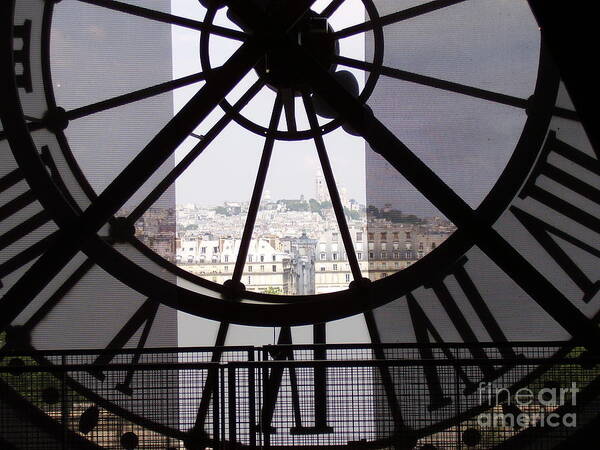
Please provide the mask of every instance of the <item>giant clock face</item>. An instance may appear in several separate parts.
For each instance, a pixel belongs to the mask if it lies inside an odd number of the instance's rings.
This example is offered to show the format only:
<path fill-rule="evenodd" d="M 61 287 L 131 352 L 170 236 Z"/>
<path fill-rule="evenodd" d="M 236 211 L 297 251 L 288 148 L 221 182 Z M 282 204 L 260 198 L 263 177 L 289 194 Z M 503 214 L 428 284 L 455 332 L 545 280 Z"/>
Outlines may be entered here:
<path fill-rule="evenodd" d="M 456 358 L 452 352 L 432 353 L 426 345 L 465 342 L 462 354 L 483 362 L 466 376 L 421 370 L 393 373 L 393 387 L 386 391 L 391 425 L 385 441 L 401 435 L 420 439 L 473 415 L 478 405 L 473 389 L 482 379 L 515 386 L 524 376 L 507 367 L 485 365 L 486 358 L 529 356 L 526 346 L 518 354 L 501 344 L 536 339 L 600 342 L 596 320 L 600 301 L 597 263 L 599 227 L 598 154 L 589 143 L 525 2 L 422 1 L 400 6 L 395 2 L 349 1 L 201 1 L 201 17 L 182 17 L 169 13 L 169 6 L 101 0 L 15 1 L 3 3 L 1 59 L 11 62 L 2 71 L 3 114 L 1 191 L 0 328 L 8 332 L 8 346 L 122 348 L 177 344 L 176 330 L 159 329 L 180 313 L 204 319 L 203 326 L 213 329 L 212 345 L 223 346 L 233 326 L 240 333 L 258 333 L 254 327 L 280 327 L 278 343 L 291 344 L 293 327 L 313 325 L 315 342 L 331 341 L 340 325 L 324 323 L 362 314 L 372 343 L 412 342 L 424 345 L 419 357 Z M 289 141 L 313 144 L 325 179 L 353 282 L 346 290 L 324 294 L 281 297 L 247 290 L 242 278 L 273 149 Z M 232 277 L 222 285 L 192 274 L 163 258 L 136 238 L 134 224 L 150 207 L 171 195 L 174 184 L 203 151 L 209 151 L 230 126 L 238 127 L 262 146 Z M 400 182 L 457 228 L 438 249 L 401 272 L 371 282 L 364 274 L 346 218 L 327 146 L 335 135 L 353 135 L 379 165 L 395 171 L 390 183 Z M 477 60 L 480 78 L 467 70 L 469 55 L 444 77 L 451 60 L 425 65 L 431 73 L 416 73 L 414 56 L 403 54 L 405 28 L 432 45 L 443 43 L 422 36 L 462 16 L 466 30 L 479 35 L 454 34 L 467 56 L 473 41 L 486 51 L 493 46 L 473 24 L 479 16 L 491 24 L 499 17 L 494 39 L 522 27 L 520 39 L 532 39 L 521 59 Z M 67 17 L 93 11 L 100 19 L 87 30 L 99 36 L 129 29 L 131 36 L 112 35 L 114 50 L 92 68 L 78 67 L 78 33 L 69 34 Z M 199 51 L 193 55 L 201 71 L 170 80 L 171 65 L 151 73 L 155 60 L 142 58 L 171 48 L 171 24 L 194 31 Z M 472 130 L 433 149 L 421 149 L 438 127 L 416 126 L 420 90 L 425 89 L 430 113 L 450 112 L 449 105 L 477 105 L 472 113 L 447 117 L 449 131 Z M 110 124 L 114 113 L 120 120 L 129 113 L 131 139 L 91 134 L 81 143 L 90 122 Z M 117 414 L 132 404 L 120 394 L 135 396 L 122 379 L 114 396 L 103 391 L 103 405 Z M 132 71 L 122 85 L 116 79 L 109 96 L 84 86 L 94 86 L 94 71 L 109 80 L 112 65 L 116 74 Z M 132 408 L 128 417 L 178 439 L 181 433 Z M 146 101 L 167 109 L 164 123 L 128 107 Z M 499 122 L 512 128 L 499 142 L 472 124 Z M 402 382 L 414 375 L 426 378 L 427 395 L 403 391 Z M 189 86 L 193 91 L 171 117 L 170 91 Z M 365 22 L 339 27 L 334 18 L 345 10 L 359 11 Z M 72 82 L 54 80 L 53 58 L 64 59 Z M 448 376 L 459 377 L 460 406 L 444 390 Z M 144 45 L 137 69 L 155 84 L 140 85 L 135 76 L 135 44 Z M 358 57 L 348 50 L 348 39 L 363 38 L 368 51 Z M 312 432 L 322 437 L 310 442 L 326 446 L 335 431 L 315 426 Z M 256 96 L 271 99 L 266 109 L 246 108 Z M 198 139 L 176 163 L 173 154 L 190 139 Z M 126 159 L 113 158 L 106 143 L 126 149 Z M 231 46 L 224 54 L 213 51 L 219 38 Z M 500 87 L 493 87 L 494 71 L 506 71 Z M 459 157 L 458 140 L 474 153 Z M 422 411 L 417 420 L 401 413 L 412 410 Z M 440 58 L 432 48 L 423 61 Z M 102 174 L 104 182 L 89 179 L 92 172 Z M 478 344 L 483 341 L 497 345 L 485 351 Z M 346 440 L 377 439 L 357 434 Z M 89 395 L 95 388 L 79 382 Z M 96 362 L 109 363 L 111 358 L 99 356 Z M 211 358 L 218 361 L 223 352 L 214 351 Z M 61 55 L 56 48 L 73 50 Z"/>

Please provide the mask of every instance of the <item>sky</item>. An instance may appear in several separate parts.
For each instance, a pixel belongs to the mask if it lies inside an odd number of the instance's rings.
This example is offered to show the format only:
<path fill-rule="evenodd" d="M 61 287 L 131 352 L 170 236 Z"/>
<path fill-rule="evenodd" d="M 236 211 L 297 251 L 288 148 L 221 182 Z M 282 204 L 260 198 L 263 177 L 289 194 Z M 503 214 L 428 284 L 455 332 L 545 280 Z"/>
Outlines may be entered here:
<path fill-rule="evenodd" d="M 535 86 L 539 53 L 539 31 L 525 0 L 471 0 L 385 27 L 384 64 L 390 67 L 525 98 L 530 96 Z M 474 208 L 478 205 L 495 182 L 509 158 L 520 135 L 526 117 L 523 110 L 382 76 L 369 101 L 377 117 Z M 66 109 L 201 71 L 198 31 L 149 21 L 74 1 L 57 8 L 55 21 L 68 23 L 73 13 L 82 18 L 82 27 L 63 33 L 55 31 L 52 38 L 53 68 L 57 97 Z M 169 118 L 167 101 L 176 112 L 202 86 L 203 82 L 146 100 L 141 114 L 139 105 L 129 105 L 75 121 L 68 128 L 72 149 L 95 189 L 100 192 L 118 172 Z M 265 139 L 232 122 L 178 179 L 166 202 L 191 203 L 212 206 L 228 201 L 249 201 Z M 357 137 L 338 129 L 324 137 L 337 183 L 347 189 L 349 198 L 378 206 L 389 203 L 407 213 L 430 216 L 438 211 Z M 265 186 L 273 199 L 314 197 L 314 180 L 320 168 L 313 141 L 278 142 L 275 146 Z M 341 56 L 371 61 L 372 34 L 365 33 L 339 40 Z M 329 21 L 335 31 L 364 21 L 365 11 L 360 0 L 347 0 Z M 267 125 L 275 94 L 265 87 L 242 112 L 246 117 L 260 124 Z M 222 64 L 240 45 L 238 41 L 213 36 L 210 49 L 212 65 Z M 202 20 L 205 11 L 198 1 L 175 0 L 170 3 L 172 14 Z M 199 141 L 190 136 L 142 191 L 147 192 L 174 163 L 179 160 Z M 94 148 L 83 137 L 96 133 L 94 122 L 110 123 L 105 139 Z M 252 70 L 227 97 L 234 102 L 257 77 Z M 219 107 L 195 130 L 203 135 L 223 114 Z M 376 3 L 381 15 L 399 10 L 397 1 L 381 0 Z M 237 28 L 220 9 L 214 23 L 231 28 Z M 116 20 L 131 25 L 131 32 L 110 33 Z M 173 56 L 160 65 L 144 55 L 153 53 Z M 307 123 L 300 100 L 296 99 L 299 128 Z M 339 66 L 354 73 L 362 89 L 365 76 L 363 71 Z M 151 127 L 139 123 L 140 114 L 153 115 Z M 423 0 L 403 1 L 404 8 L 422 4 Z M 317 12 L 329 1 L 318 0 L 313 7 Z M 143 25 L 150 31 L 141 36 L 134 29 Z M 86 14 L 94 18 L 93 24 L 85 25 Z M 141 193 L 130 202 L 133 206 L 142 197 Z M 69 75 L 76 68 L 79 77 Z"/>

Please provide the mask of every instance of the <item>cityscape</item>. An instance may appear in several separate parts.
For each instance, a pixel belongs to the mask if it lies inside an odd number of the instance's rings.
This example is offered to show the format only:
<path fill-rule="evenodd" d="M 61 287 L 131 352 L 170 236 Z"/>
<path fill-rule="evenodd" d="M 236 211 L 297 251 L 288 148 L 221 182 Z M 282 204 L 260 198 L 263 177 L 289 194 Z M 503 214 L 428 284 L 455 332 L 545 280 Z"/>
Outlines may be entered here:
<path fill-rule="evenodd" d="M 323 175 L 319 173 L 315 175 L 314 196 L 292 199 L 273 199 L 268 191 L 264 193 L 258 213 L 241 281 L 249 291 L 290 295 L 305 295 L 325 293 L 346 289 L 352 280 L 352 274 L 333 208 L 328 195 Z M 249 202 L 229 201 L 217 206 L 181 204 L 171 208 L 152 208 L 136 222 L 136 236 L 161 256 L 189 272 L 211 281 L 221 284 L 232 277 L 249 206 Z M 340 187 L 340 195 L 353 245 L 363 276 L 373 280 L 381 279 L 411 265 L 438 247 L 456 229 L 452 223 L 442 217 L 419 217 L 396 210 L 389 205 L 379 208 L 364 205 L 347 197 L 345 188 Z"/>

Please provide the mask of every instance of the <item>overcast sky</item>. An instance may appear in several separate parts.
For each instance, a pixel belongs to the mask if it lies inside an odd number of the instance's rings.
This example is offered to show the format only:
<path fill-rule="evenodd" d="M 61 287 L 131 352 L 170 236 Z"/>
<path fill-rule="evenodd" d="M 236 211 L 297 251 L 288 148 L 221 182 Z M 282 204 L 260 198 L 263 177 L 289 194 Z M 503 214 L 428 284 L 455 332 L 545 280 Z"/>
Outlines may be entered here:
<path fill-rule="evenodd" d="M 387 66 L 525 98 L 534 91 L 539 53 L 539 32 L 525 0 L 471 0 L 386 27 L 384 62 Z M 69 108 L 200 71 L 199 32 L 126 15 L 74 1 L 58 4 L 53 31 L 53 71 L 59 103 Z M 382 76 L 370 101 L 377 117 L 474 207 L 493 185 L 511 155 L 526 118 L 522 110 L 389 78 Z M 129 160 L 170 116 L 168 102 L 177 110 L 201 87 L 202 82 L 143 102 L 141 113 L 139 104 L 122 107 L 72 122 L 67 131 L 75 154 L 95 188 L 100 192 L 123 166 L 123 159 L 113 156 L 120 152 Z M 176 202 L 215 205 L 227 200 L 249 201 L 264 140 L 233 122 L 176 182 Z M 389 167 L 366 149 L 363 141 L 339 129 L 324 137 L 338 184 L 346 187 L 349 197 L 378 206 L 389 203 L 406 212 L 427 215 L 436 212 L 427 201 Z M 265 188 L 275 198 L 314 197 L 314 178 L 320 168 L 313 141 L 296 142 L 276 142 Z M 365 12 L 361 0 L 347 0 L 329 21 L 334 31 L 364 21 Z M 268 123 L 275 94 L 266 88 L 242 111 L 248 118 L 264 125 Z M 340 40 L 341 55 L 370 61 L 372 35 L 368 33 Z M 211 57 L 214 65 L 222 64 L 240 45 L 238 41 L 215 37 L 211 40 Z M 178 0 L 171 2 L 172 14 L 203 20 L 204 10 L 198 1 Z M 235 101 L 257 77 L 252 70 L 228 97 Z M 93 146 L 81 136 L 97 135 L 97 122 L 104 127 L 111 122 L 103 141 Z M 397 0 L 380 0 L 376 3 L 381 15 L 398 10 Z M 223 114 L 218 108 L 196 129 L 204 134 Z M 172 52 L 172 63 L 158 64 L 144 56 L 151 52 L 165 56 Z M 189 137 L 176 152 L 176 159 L 183 157 L 198 140 Z M 235 29 L 222 10 L 218 14 L 215 23 Z M 297 103 L 299 128 L 307 125 L 300 99 Z M 152 126 L 142 126 L 139 120 L 154 115 Z M 365 73 L 351 68 L 362 87 Z M 403 1 L 403 8 L 421 4 L 422 0 Z M 76 14 L 83 25 L 73 28 L 71 21 Z M 328 0 L 318 0 L 313 8 L 319 11 Z M 152 3 L 152 7 L 168 5 L 166 1 Z M 121 29 L 129 24 L 131 33 Z M 149 32 L 135 33 L 142 27 Z M 169 33 L 173 43 L 164 38 Z"/>

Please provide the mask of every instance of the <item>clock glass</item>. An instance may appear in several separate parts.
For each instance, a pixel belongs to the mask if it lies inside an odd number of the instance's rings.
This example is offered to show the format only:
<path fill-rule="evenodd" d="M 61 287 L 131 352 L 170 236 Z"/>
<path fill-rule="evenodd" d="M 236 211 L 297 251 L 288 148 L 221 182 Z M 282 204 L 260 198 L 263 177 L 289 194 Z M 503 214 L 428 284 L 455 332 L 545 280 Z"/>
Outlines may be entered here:
<path fill-rule="evenodd" d="M 2 59 L 11 62 L 2 72 L 3 111 L 0 231 L 0 329 L 6 331 L 7 346 L 41 349 L 99 348 L 100 352 L 88 361 L 98 365 L 115 362 L 110 352 L 133 348 L 132 362 L 139 362 L 145 347 L 208 346 L 355 342 L 419 344 L 416 358 L 452 360 L 463 356 L 479 362 L 469 373 L 421 368 L 375 373 L 372 382 L 387 385 L 382 415 L 391 417 L 395 434 L 409 430 L 423 436 L 473 416 L 479 405 L 473 387 L 486 380 L 513 387 L 543 366 L 534 365 L 524 374 L 491 359 L 518 360 L 532 355 L 533 349 L 514 349 L 507 343 L 532 340 L 600 342 L 598 328 L 598 153 L 589 143 L 527 2 L 444 0 L 398 2 L 363 0 L 285 1 L 281 0 L 170 2 L 88 0 L 38 1 L 7 1 L 4 7 Z M 159 423 L 164 418 L 143 416 L 143 399 L 132 396 L 135 374 L 116 380 L 95 372 L 92 382 L 72 377 L 89 396 L 99 384 L 119 386 L 101 397 L 138 420 Z M 405 380 L 424 379 L 428 392 L 406 391 Z M 215 348 L 207 354 L 214 363 L 237 357 Z M 449 380 L 460 388 L 460 402 L 447 401 Z M 461 350 L 432 353 L 431 347 L 461 342 Z M 423 411 L 419 418 L 400 420 L 397 412 L 412 409 Z M 380 349 L 373 357 L 392 360 L 395 354 Z M 206 415 L 207 400 L 197 408 Z M 328 357 L 313 351 L 314 360 Z M 316 434 L 330 433 L 325 425 Z"/>

